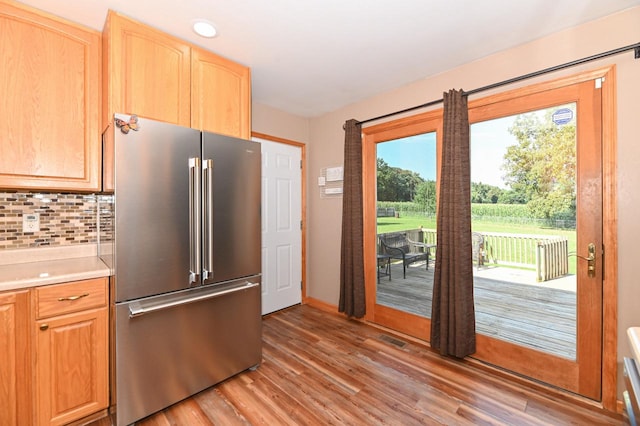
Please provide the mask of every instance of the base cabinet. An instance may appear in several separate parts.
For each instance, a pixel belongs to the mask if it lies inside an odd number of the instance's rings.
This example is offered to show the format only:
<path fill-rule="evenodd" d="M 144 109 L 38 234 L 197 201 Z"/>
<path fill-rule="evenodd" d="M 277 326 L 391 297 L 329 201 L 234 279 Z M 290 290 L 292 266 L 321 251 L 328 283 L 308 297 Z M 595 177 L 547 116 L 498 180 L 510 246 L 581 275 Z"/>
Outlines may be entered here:
<path fill-rule="evenodd" d="M 109 402 L 109 326 L 107 277 L 0 293 L 0 426 L 65 425 L 107 409 Z"/>
<path fill-rule="evenodd" d="M 0 425 L 31 425 L 31 377 L 29 339 L 29 290 L 0 293 Z"/>
<path fill-rule="evenodd" d="M 37 337 L 36 341 L 37 365 L 35 374 L 36 378 L 38 425 L 62 425 L 94 413 L 108 406 L 108 386 L 107 307 L 36 321 Z"/>
<path fill-rule="evenodd" d="M 34 346 L 36 358 L 35 373 L 36 425 L 63 425 L 97 412 L 108 407 L 108 329 L 107 284 L 104 278 L 36 288 L 33 292 L 36 320 L 33 327 L 35 335 Z"/>

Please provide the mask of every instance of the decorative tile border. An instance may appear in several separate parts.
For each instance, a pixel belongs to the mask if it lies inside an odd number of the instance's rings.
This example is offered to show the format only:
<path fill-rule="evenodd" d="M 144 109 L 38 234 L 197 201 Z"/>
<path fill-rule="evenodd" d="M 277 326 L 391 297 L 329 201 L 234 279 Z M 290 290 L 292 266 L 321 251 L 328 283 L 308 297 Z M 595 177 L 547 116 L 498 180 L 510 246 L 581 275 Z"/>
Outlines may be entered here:
<path fill-rule="evenodd" d="M 76 244 L 97 244 L 97 209 L 99 197 L 110 197 L 93 194 L 34 193 L 12 192 L 0 192 L 0 250 L 8 250 L 46 246 L 62 246 Z M 22 215 L 40 213 L 40 232 L 22 233 Z M 103 213 L 103 222 L 108 221 L 112 204 L 108 204 L 108 208 Z"/>

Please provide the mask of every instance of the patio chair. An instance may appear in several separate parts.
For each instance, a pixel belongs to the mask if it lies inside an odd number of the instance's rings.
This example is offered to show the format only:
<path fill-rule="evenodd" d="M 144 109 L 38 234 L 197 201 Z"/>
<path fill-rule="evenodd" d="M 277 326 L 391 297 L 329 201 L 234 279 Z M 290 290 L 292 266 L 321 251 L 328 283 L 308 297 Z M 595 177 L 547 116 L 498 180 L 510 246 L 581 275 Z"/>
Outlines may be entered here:
<path fill-rule="evenodd" d="M 425 251 L 419 251 L 417 243 L 412 244 L 411 240 L 408 239 L 405 233 L 389 233 L 380 235 L 380 240 L 382 252 L 393 259 L 402 260 L 403 268 L 403 276 L 406 280 L 406 268 L 413 263 L 424 260 L 425 262 L 425 269 L 428 269 L 429 257 L 429 251 L 428 247 Z"/>
<path fill-rule="evenodd" d="M 484 266 L 485 262 L 487 259 L 487 252 L 485 244 L 485 238 L 481 233 L 477 232 L 472 232 L 472 261 L 476 263 L 478 269 L 480 269 L 480 266 Z"/>

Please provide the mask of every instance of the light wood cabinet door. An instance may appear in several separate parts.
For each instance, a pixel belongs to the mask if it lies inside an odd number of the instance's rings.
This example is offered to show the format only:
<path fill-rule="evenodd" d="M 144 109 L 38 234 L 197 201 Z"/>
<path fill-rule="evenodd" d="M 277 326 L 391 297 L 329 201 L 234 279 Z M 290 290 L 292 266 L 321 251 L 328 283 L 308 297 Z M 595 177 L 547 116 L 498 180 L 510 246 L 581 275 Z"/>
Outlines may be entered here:
<path fill-rule="evenodd" d="M 182 41 L 110 10 L 105 26 L 103 42 L 105 57 L 103 62 L 106 84 L 105 90 L 106 102 L 104 121 L 105 126 L 110 122 L 114 113 L 136 114 L 140 116 L 190 127 L 190 46 Z"/>
<path fill-rule="evenodd" d="M 250 69 L 207 51 L 192 46 L 191 116 L 191 128 L 214 132 L 247 139 L 251 137 L 251 84 Z"/>
<path fill-rule="evenodd" d="M 29 334 L 29 290 L 24 291 L 0 293 L 0 425 L 31 425 L 31 380 Z"/>
<path fill-rule="evenodd" d="M 48 286 L 38 287 L 32 290 L 33 311 L 35 316 L 34 330 L 35 358 L 34 392 L 35 396 L 36 425 L 58 425 L 65 424 L 95 413 L 108 406 L 108 362 L 109 358 L 108 335 L 108 291 L 106 278 L 92 279 Z"/>
<path fill-rule="evenodd" d="M 99 189 L 100 167 L 100 131 L 99 127 L 101 96 L 101 34 L 26 7 L 0 2 L 0 49 L 2 60 L 0 64 L 0 141 L 2 148 L 0 159 L 0 188 L 93 191 Z"/>
<path fill-rule="evenodd" d="M 36 321 L 36 373 L 37 425 L 62 425 L 94 413 L 108 406 L 108 312 L 107 307 L 90 310 Z"/>

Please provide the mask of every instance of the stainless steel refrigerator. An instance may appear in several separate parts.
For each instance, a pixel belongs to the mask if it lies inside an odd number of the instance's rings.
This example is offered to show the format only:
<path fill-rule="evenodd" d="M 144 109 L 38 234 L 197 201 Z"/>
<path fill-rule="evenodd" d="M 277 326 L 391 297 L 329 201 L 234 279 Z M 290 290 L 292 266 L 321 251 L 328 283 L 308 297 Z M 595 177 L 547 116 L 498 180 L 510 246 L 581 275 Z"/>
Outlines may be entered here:
<path fill-rule="evenodd" d="M 110 177 L 113 187 L 113 237 L 110 243 L 101 242 L 100 253 L 114 268 L 113 309 L 115 337 L 115 369 L 116 415 L 118 424 L 130 424 L 244 370 L 258 365 L 261 360 L 261 176 L 260 144 L 146 119 L 117 115 L 120 127 L 114 126 L 105 137 L 105 174 Z"/>

